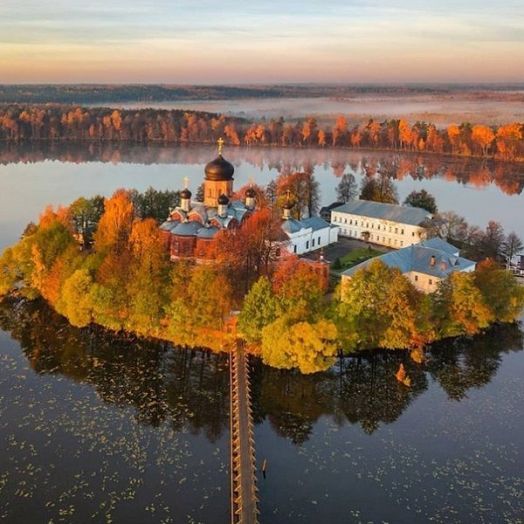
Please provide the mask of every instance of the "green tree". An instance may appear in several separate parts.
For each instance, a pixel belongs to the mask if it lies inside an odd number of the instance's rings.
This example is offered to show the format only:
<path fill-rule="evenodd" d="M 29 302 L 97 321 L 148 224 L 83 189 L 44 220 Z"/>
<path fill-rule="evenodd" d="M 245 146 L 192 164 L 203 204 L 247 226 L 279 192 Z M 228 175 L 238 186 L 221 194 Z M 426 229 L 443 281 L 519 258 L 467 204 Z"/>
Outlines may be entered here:
<path fill-rule="evenodd" d="M 100 196 L 96 196 L 88 200 L 82 197 L 74 201 L 69 208 L 69 212 L 73 223 L 75 232 L 79 237 L 83 246 L 86 247 L 92 243 L 94 233 L 104 210 L 104 198 Z"/>
<path fill-rule="evenodd" d="M 398 196 L 397 191 L 391 179 L 385 175 L 377 175 L 379 176 L 368 177 L 363 179 L 361 187 L 360 199 L 371 201 L 386 203 L 398 204 Z"/>
<path fill-rule="evenodd" d="M 501 247 L 501 253 L 504 257 L 506 259 L 506 263 L 508 267 L 514 257 L 524 251 L 524 244 L 515 232 L 510 232 Z"/>
<path fill-rule="evenodd" d="M 432 214 L 436 214 L 438 210 L 434 196 L 433 196 L 425 190 L 423 189 L 419 191 L 413 191 L 408 195 L 404 201 L 404 205 L 421 208 L 426 210 Z"/>
<path fill-rule="evenodd" d="M 279 310 L 279 302 L 272 290 L 271 284 L 266 276 L 262 276 L 253 285 L 243 301 L 242 308 L 238 320 L 238 326 L 242 335 L 248 342 L 252 343 L 259 342 L 262 337 L 262 329 L 267 325 L 275 321 Z"/>
<path fill-rule="evenodd" d="M 341 202 L 348 202 L 351 200 L 355 199 L 358 193 L 358 189 L 356 181 L 354 175 L 350 173 L 347 173 L 342 175 L 339 183 L 336 188 L 337 200 Z"/>
<path fill-rule="evenodd" d="M 341 290 L 341 299 L 335 309 L 335 318 L 344 350 L 351 351 L 363 349 L 386 348 L 392 349 L 418 347 L 433 338 L 425 317 L 427 309 L 422 307 L 423 295 L 395 268 L 390 268 L 378 260 L 374 260 L 366 267 L 356 272 L 351 279 Z"/>

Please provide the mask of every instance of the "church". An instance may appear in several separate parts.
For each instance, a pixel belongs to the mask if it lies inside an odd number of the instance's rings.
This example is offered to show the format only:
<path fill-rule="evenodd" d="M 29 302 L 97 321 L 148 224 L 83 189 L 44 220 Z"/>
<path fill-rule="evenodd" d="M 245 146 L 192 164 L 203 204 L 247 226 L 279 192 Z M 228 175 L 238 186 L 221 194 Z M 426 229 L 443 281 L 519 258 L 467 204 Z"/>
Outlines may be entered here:
<path fill-rule="evenodd" d="M 204 183 L 204 202 L 192 200 L 192 193 L 187 187 L 180 192 L 180 205 L 171 211 L 169 217 L 160 227 L 166 240 L 171 260 L 185 259 L 206 260 L 212 257 L 214 242 L 219 231 L 237 228 L 256 210 L 256 193 L 251 187 L 246 190 L 244 200 L 233 200 L 234 166 L 223 157 L 223 139 L 218 140 L 218 156 L 206 165 Z M 282 220 L 283 241 L 281 247 L 291 253 L 302 254 L 319 249 L 337 240 L 338 229 L 319 217 L 312 217 L 298 221 L 291 217 L 292 204 L 289 198 L 284 205 Z"/>

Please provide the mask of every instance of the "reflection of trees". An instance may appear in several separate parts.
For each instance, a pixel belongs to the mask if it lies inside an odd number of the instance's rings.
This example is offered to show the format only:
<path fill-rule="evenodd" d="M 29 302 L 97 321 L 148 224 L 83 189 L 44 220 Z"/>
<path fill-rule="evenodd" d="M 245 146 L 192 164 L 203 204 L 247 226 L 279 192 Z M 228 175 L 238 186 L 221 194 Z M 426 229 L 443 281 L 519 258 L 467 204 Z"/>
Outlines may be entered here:
<path fill-rule="evenodd" d="M 371 176 L 378 173 L 396 180 L 401 180 L 408 177 L 418 180 L 437 178 L 483 187 L 494 184 L 507 194 L 520 194 L 524 188 L 524 178 L 522 174 L 522 165 L 496 161 L 462 157 L 451 157 L 435 154 L 402 153 L 358 150 L 302 148 L 238 147 L 229 147 L 227 151 L 228 159 L 235 163 L 245 162 L 260 169 L 267 167 L 283 172 L 303 171 L 312 172 L 316 166 L 331 167 L 335 176 L 339 176 L 347 170 L 355 174 Z M 118 162 L 144 164 L 205 164 L 214 153 L 214 146 L 167 146 L 159 143 L 141 144 L 102 142 L 85 143 L 44 141 L 33 143 L 0 143 L 0 164 L 24 162 L 28 163 L 55 160 L 66 162 Z"/>
<path fill-rule="evenodd" d="M 40 302 L 19 302 L 5 301 L 0 303 L 0 328 L 11 332 L 11 336 L 18 341 L 32 368 L 38 373 L 60 373 L 74 380 L 93 385 L 97 393 L 105 402 L 122 407 L 133 406 L 137 420 L 148 425 L 157 426 L 166 421 L 176 429 L 186 428 L 196 433 L 203 431 L 211 441 L 218 438 L 228 423 L 228 386 L 229 374 L 226 356 L 203 351 L 178 350 L 166 351 L 169 346 L 163 343 L 139 340 L 113 335 L 99 329 L 78 329 L 71 326 L 61 317 Z"/>
<path fill-rule="evenodd" d="M 438 381 L 450 399 L 459 400 L 467 396 L 468 389 L 481 388 L 489 383 L 499 367 L 502 353 L 521 350 L 524 345 L 524 335 L 517 324 L 495 326 L 483 335 L 476 336 L 469 340 L 459 339 L 441 342 L 435 345 L 431 352 L 427 361 L 427 369 L 432 377 Z"/>
<path fill-rule="evenodd" d="M 0 328 L 9 332 L 19 343 L 35 373 L 58 373 L 77 381 L 90 384 L 105 402 L 122 407 L 134 407 L 136 417 L 141 423 L 154 426 L 168 422 L 176 431 L 185 428 L 195 433 L 203 432 L 211 441 L 217 439 L 228 426 L 229 371 L 226 356 L 205 351 L 171 350 L 168 344 L 126 338 L 95 329 L 76 329 L 42 303 L 7 300 L 0 303 Z M 366 433 L 373 433 L 380 425 L 391 423 L 398 419 L 413 399 L 428 388 L 428 373 L 440 384 L 450 398 L 460 400 L 467 395 L 468 390 L 485 386 L 496 373 L 504 352 L 522 350 L 524 335 L 517 324 L 495 327 L 483 335 L 468 339 L 440 342 L 428 351 L 426 365 L 420 366 L 411 362 L 403 352 L 383 352 L 346 358 L 328 372 L 309 375 L 269 368 L 256 361 L 253 365 L 253 410 L 256 423 L 267 419 L 277 433 L 299 445 L 308 439 L 317 420 L 322 416 L 329 416 L 338 424 L 359 424 Z M 394 374 L 402 361 L 412 384 L 410 389 L 397 382 Z"/>

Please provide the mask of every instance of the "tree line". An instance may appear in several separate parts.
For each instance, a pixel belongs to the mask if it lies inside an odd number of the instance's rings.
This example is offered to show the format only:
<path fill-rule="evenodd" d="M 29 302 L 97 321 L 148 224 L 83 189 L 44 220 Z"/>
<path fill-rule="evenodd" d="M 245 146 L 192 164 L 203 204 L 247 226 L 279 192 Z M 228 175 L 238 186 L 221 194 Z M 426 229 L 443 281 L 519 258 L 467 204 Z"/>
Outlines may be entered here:
<path fill-rule="evenodd" d="M 440 129 L 431 123 L 419 122 L 412 124 L 403 119 L 391 119 L 379 122 L 372 119 L 351 126 L 345 116 L 339 116 L 334 125 L 322 125 L 313 117 L 289 121 L 284 118 L 254 121 L 201 112 L 150 109 L 126 110 L 50 105 L 27 106 L 15 104 L 0 107 L 0 140 L 11 141 L 44 140 L 126 141 L 138 143 L 156 142 L 182 144 L 191 143 L 213 143 L 222 135 L 231 146 L 247 145 L 291 147 L 318 147 L 384 149 L 399 151 L 427 152 L 469 157 L 492 158 L 508 161 L 519 161 L 524 159 L 524 127 L 522 123 L 510 123 L 498 126 L 464 123 Z"/>

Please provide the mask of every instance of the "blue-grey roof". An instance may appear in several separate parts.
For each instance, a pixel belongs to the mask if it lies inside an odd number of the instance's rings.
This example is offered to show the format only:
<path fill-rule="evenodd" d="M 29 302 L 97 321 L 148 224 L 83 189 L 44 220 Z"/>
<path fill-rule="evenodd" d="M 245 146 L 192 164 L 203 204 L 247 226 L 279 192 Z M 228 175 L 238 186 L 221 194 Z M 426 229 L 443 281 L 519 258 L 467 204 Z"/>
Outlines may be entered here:
<path fill-rule="evenodd" d="M 160 229 L 166 231 L 170 231 L 180 223 L 179 221 L 171 220 L 167 220 L 160 225 Z"/>
<path fill-rule="evenodd" d="M 397 250 L 389 252 L 381 256 L 370 259 L 343 272 L 345 276 L 353 276 L 357 271 L 366 267 L 374 260 L 379 260 L 389 267 L 393 268 L 397 268 L 403 273 L 413 271 L 430 275 L 440 278 L 445 278 L 450 274 L 457 271 L 462 271 L 475 266 L 475 262 L 449 253 L 445 250 L 437 249 L 420 244 L 417 244 Z M 432 257 L 434 257 L 434 263 L 432 263 Z M 455 252 L 459 251 L 455 247 Z M 454 247 L 449 244 L 445 243 L 449 246 Z"/>
<path fill-rule="evenodd" d="M 420 208 L 362 200 L 355 200 L 333 209 L 334 212 L 339 212 L 352 214 L 367 217 L 382 219 L 404 224 L 415 225 L 419 225 L 432 216 L 427 210 Z"/>
<path fill-rule="evenodd" d="M 198 231 L 196 236 L 199 238 L 206 239 L 210 239 L 214 237 L 219 230 L 218 228 L 214 227 L 201 227 Z"/>
<path fill-rule="evenodd" d="M 330 226 L 325 220 L 320 217 L 314 216 L 315 217 L 311 217 L 301 220 L 303 227 L 310 228 L 314 231 L 320 230 L 322 229 L 329 228 Z"/>
<path fill-rule="evenodd" d="M 282 230 L 290 234 L 298 232 L 302 229 L 303 229 L 303 226 L 301 222 L 295 219 L 291 218 L 284 220 L 281 226 Z"/>
<path fill-rule="evenodd" d="M 195 236 L 199 229 L 203 227 L 199 222 L 195 221 L 190 221 L 188 222 L 184 222 L 180 223 L 171 231 L 173 235 L 186 236 Z"/>
<path fill-rule="evenodd" d="M 451 255 L 459 256 L 459 249 L 451 244 L 438 237 L 435 237 L 430 239 L 425 240 L 418 244 L 420 246 L 437 249 L 445 252 Z"/>

